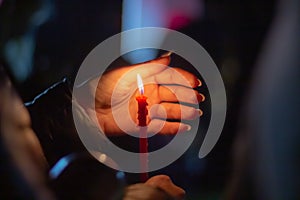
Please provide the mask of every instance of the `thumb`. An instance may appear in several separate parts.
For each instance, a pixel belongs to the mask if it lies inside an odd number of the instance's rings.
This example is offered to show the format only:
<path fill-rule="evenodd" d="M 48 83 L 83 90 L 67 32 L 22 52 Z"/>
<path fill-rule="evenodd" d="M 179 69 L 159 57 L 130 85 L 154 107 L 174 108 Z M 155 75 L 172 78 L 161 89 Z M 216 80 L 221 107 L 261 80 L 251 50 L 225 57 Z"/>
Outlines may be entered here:
<path fill-rule="evenodd" d="M 170 63 L 171 59 L 171 56 L 172 52 L 168 52 L 153 60 L 142 63 L 135 65 L 135 70 L 134 68 L 135 73 L 139 73 L 142 77 L 147 77 L 152 76 L 159 73 L 163 71 L 167 68 Z"/>

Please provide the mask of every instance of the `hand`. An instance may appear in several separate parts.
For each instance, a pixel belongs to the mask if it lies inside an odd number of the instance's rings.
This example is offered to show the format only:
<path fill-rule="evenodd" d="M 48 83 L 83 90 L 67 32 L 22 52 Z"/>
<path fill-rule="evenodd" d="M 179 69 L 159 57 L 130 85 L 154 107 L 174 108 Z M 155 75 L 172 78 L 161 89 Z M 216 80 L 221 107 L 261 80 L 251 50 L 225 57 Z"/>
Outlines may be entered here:
<path fill-rule="evenodd" d="M 81 90 L 90 91 L 96 87 L 95 102 L 95 109 L 98 123 L 105 134 L 110 136 L 114 135 L 118 135 L 126 133 L 138 133 L 137 120 L 137 103 L 135 96 L 139 95 L 137 88 L 137 81 L 136 77 L 138 73 L 143 78 L 145 95 L 149 98 L 147 99 L 149 112 L 148 119 L 148 133 L 173 134 L 186 131 L 190 129 L 190 125 L 179 122 L 181 119 L 188 120 L 192 120 L 202 115 L 202 111 L 191 106 L 181 105 L 177 102 L 184 102 L 191 105 L 195 105 L 204 100 L 204 96 L 193 89 L 200 86 L 201 82 L 192 74 L 179 68 L 172 68 L 168 67 L 170 60 L 170 56 L 166 56 L 144 63 L 120 68 L 104 73 L 98 83 L 96 79 L 89 81 L 86 85 L 82 86 Z M 90 116 L 92 116 L 91 112 L 95 112 L 89 102 L 85 102 L 84 98 L 79 98 L 78 101 L 85 109 Z M 161 118 L 173 119 L 171 122 Z"/>
<path fill-rule="evenodd" d="M 151 186 L 146 184 L 140 183 L 136 184 L 134 184 L 127 187 L 126 188 L 123 194 L 122 200 L 169 200 L 174 199 L 169 194 L 162 190 L 156 187 Z"/>
<path fill-rule="evenodd" d="M 149 179 L 146 183 L 142 183 L 131 185 L 127 187 L 124 193 L 123 200 L 133 200 L 138 199 L 151 200 L 155 199 L 156 200 L 168 200 L 172 199 L 177 200 L 181 200 L 183 199 L 185 195 L 185 191 L 181 188 L 175 185 L 168 176 L 164 175 L 158 175 Z"/>
<path fill-rule="evenodd" d="M 164 191 L 175 199 L 183 199 L 185 195 L 185 191 L 181 188 L 175 185 L 172 181 L 169 176 L 163 175 L 159 175 L 152 177 L 144 184 L 151 186 L 153 186 L 159 188 Z"/>

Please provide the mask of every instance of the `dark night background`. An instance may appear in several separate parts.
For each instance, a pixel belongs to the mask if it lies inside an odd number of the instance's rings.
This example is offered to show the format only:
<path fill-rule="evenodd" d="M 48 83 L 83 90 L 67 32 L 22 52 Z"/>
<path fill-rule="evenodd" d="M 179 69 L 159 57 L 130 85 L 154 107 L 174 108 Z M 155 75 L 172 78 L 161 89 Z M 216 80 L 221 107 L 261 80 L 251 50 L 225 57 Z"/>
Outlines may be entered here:
<path fill-rule="evenodd" d="M 245 100 L 258 54 L 273 18 L 274 13 L 275 1 L 267 0 L 263 1 L 255 0 L 250 1 L 230 0 L 225 1 L 217 0 L 208 0 L 204 2 L 204 11 L 202 16 L 181 27 L 177 30 L 186 34 L 200 43 L 209 53 L 219 68 L 225 84 L 228 101 L 228 108 L 225 126 L 220 138 L 211 153 L 201 161 L 197 156 L 203 135 L 200 133 L 187 152 L 173 164 L 159 171 L 151 173 L 151 175 L 163 173 L 170 175 L 175 183 L 187 190 L 187 199 L 217 199 L 223 193 L 230 176 L 233 172 L 232 167 L 232 147 L 237 131 L 242 106 Z M 72 81 L 81 63 L 88 53 L 97 45 L 109 37 L 120 32 L 122 4 L 120 0 L 109 1 L 89 0 L 75 0 L 71 1 L 63 0 L 44 1 L 40 0 L 31 0 L 23 1 L 19 0 L 9 1 L 4 0 L 0 8 L 0 18 L 1 28 L 0 32 L 1 62 L 12 70 L 11 64 L 5 59 L 4 46 L 7 41 L 18 38 L 21 36 L 31 34 L 35 42 L 32 53 L 32 69 L 26 78 L 20 78 L 12 72 L 17 89 L 20 95 L 25 102 L 30 100 L 46 88 L 65 77 L 69 77 Z M 36 27 L 29 23 L 30 13 L 43 9 L 48 13 L 45 20 Z M 208 122 L 208 117 L 204 115 L 201 121 L 203 128 L 199 132 L 204 132 Z M 171 66 L 180 63 L 180 59 L 174 56 Z M 135 175 L 129 174 L 128 182 L 135 182 Z M 205 87 L 199 90 L 207 94 Z M 207 103 L 200 106 L 209 112 L 205 106 Z"/>

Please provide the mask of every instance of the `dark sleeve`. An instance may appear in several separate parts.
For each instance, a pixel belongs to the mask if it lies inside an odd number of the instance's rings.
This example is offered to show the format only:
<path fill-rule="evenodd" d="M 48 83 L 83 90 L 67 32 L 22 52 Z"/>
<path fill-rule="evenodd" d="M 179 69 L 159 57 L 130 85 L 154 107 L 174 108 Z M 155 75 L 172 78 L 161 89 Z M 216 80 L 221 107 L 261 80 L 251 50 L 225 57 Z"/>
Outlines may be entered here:
<path fill-rule="evenodd" d="M 32 122 L 32 127 L 41 143 L 45 156 L 51 167 L 62 157 L 67 155 L 71 153 L 76 153 L 86 151 L 79 138 L 77 134 L 76 129 L 74 125 L 72 114 L 72 95 L 70 87 L 66 78 L 61 81 L 53 85 L 35 98 L 33 101 L 25 104 L 28 108 L 31 116 Z"/>
<path fill-rule="evenodd" d="M 148 186 L 139 187 L 129 191 L 124 188 L 126 184 L 125 177 L 119 177 L 117 171 L 106 166 L 95 159 L 88 153 L 81 142 L 76 130 L 73 119 L 72 110 L 72 93 L 66 79 L 55 84 L 36 97 L 33 101 L 25 104 L 28 108 L 32 119 L 32 127 L 41 143 L 45 156 L 48 161 L 51 168 L 49 173 L 51 181 L 51 187 L 59 199 L 123 199 L 123 195 L 132 200 L 138 199 L 142 195 L 143 199 L 150 199 L 167 200 L 172 199 L 169 195 L 159 189 Z M 72 158 L 70 162 L 66 162 L 67 158 Z M 83 121 L 88 120 L 79 116 Z"/>

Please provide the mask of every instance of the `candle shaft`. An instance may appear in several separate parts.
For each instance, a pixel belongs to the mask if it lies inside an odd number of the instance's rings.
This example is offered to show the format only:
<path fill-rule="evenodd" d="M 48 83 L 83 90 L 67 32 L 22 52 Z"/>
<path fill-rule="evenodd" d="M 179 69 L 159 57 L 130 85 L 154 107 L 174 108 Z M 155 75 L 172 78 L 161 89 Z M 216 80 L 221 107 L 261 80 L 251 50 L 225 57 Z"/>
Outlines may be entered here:
<path fill-rule="evenodd" d="M 140 157 L 140 163 L 141 171 L 143 171 L 143 173 L 141 173 L 141 182 L 146 182 L 148 178 L 148 173 L 146 172 L 148 169 L 148 147 L 147 128 L 147 118 L 146 118 L 148 113 L 147 106 L 147 97 L 143 95 L 139 95 L 141 96 L 136 97 L 136 99 L 138 102 L 138 124 L 140 127 L 140 131 L 139 129 L 140 135 L 139 143 Z"/>
<path fill-rule="evenodd" d="M 144 172 L 140 174 L 141 183 L 142 182 L 146 182 L 148 179 L 148 173 L 146 172 L 148 169 L 148 144 L 147 131 L 147 127 L 140 127 L 140 139 L 139 143 L 140 153 L 140 166 L 142 171 L 144 171 Z"/>

